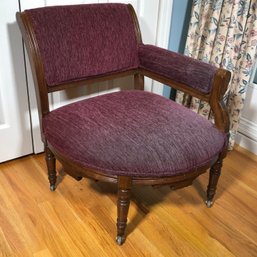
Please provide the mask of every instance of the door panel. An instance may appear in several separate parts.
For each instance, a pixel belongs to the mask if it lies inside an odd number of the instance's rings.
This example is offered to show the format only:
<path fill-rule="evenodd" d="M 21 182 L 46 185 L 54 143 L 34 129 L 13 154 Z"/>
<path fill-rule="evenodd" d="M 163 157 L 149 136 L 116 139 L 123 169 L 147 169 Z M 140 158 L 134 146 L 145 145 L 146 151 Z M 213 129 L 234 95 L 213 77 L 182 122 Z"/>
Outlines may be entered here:
<path fill-rule="evenodd" d="M 15 14 L 19 9 L 18 0 L 2 0 L 0 3 L 0 37 L 1 41 L 0 54 L 0 162 L 15 158 L 32 153 L 32 143 L 30 119 L 25 72 L 23 54 L 22 41 L 18 27 L 15 18 Z"/>

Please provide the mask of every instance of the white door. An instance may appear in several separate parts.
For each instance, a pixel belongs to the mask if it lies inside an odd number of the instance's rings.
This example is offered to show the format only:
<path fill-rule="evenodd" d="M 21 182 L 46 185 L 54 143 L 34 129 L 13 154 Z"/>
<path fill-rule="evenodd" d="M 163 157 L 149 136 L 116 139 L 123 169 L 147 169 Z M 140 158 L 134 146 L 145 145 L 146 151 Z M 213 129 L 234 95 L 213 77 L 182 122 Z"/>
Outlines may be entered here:
<path fill-rule="evenodd" d="M 19 9 L 19 4 L 18 0 L 1 0 L 0 3 L 0 163 L 4 161 L 22 156 L 33 152 L 31 132 L 30 119 L 26 81 L 26 77 L 24 71 L 24 62 L 22 45 L 22 41 L 17 24 L 15 20 L 15 14 Z"/>
<path fill-rule="evenodd" d="M 104 3 L 108 2 L 131 3 L 135 10 L 139 19 L 140 26 L 144 43 L 153 44 L 167 49 L 169 36 L 171 15 L 172 11 L 172 0 L 109 0 L 72 0 L 33 0 L 35 1 L 27 0 L 21 0 L 21 10 L 45 6 L 56 5 L 76 4 L 95 3 Z M 52 94 L 50 101 L 52 104 L 52 108 L 56 108 L 67 103 L 81 99 L 77 97 L 83 90 L 83 98 L 90 97 L 112 91 L 120 90 L 121 86 L 126 88 L 132 82 L 132 78 L 123 78 L 113 81 L 100 83 L 96 86 L 89 86 L 75 90 L 74 89 Z M 32 130 L 34 145 L 34 152 L 37 153 L 43 151 L 43 145 L 40 138 L 39 123 L 36 101 L 35 92 L 29 65 L 28 60 L 26 58 L 28 70 L 28 83 L 31 112 Z M 151 91 L 161 95 L 163 91 L 163 87 L 160 83 L 154 82 L 149 79 L 145 79 L 145 88 L 147 91 Z"/>

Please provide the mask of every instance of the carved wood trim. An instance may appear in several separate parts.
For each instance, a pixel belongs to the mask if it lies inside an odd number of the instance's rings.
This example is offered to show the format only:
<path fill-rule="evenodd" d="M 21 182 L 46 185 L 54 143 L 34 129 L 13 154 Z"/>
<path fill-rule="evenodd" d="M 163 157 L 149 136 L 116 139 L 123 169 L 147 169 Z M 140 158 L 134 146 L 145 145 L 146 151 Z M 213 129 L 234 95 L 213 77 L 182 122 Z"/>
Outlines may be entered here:
<path fill-rule="evenodd" d="M 68 157 L 61 154 L 49 144 L 48 145 L 49 149 L 53 152 L 56 157 L 62 164 L 68 174 L 75 178 L 80 177 L 84 177 L 105 182 L 117 183 L 118 179 L 117 176 L 104 173 L 98 170 L 87 168 L 69 159 Z M 171 177 L 132 177 L 132 183 L 136 185 L 138 184 L 143 185 L 168 185 L 174 187 L 178 186 L 188 180 L 194 180 L 198 176 L 206 171 L 217 159 L 216 159 L 211 162 L 203 166 L 183 174 L 175 175 Z"/>
<path fill-rule="evenodd" d="M 141 74 L 155 80 L 160 82 L 175 89 L 180 90 L 190 95 L 198 98 L 205 101 L 209 101 L 210 94 L 205 94 L 196 89 L 193 88 L 181 83 L 179 83 L 169 78 L 164 77 L 156 73 L 140 68 L 139 70 L 140 74 Z"/>
<path fill-rule="evenodd" d="M 89 77 L 85 79 L 82 79 L 78 81 L 72 81 L 64 83 L 58 85 L 50 86 L 48 87 L 48 91 L 49 93 L 76 87 L 88 85 L 95 83 L 111 80 L 118 78 L 129 76 L 133 75 L 138 74 L 138 69 L 130 69 L 132 70 L 123 71 L 119 71 L 111 73 L 110 73 L 107 75 L 100 75 Z"/>
<path fill-rule="evenodd" d="M 22 32 L 23 37 L 28 54 L 31 66 L 33 78 L 35 85 L 36 94 L 40 118 L 45 115 L 49 112 L 49 107 L 48 96 L 47 85 L 44 76 L 44 71 L 43 64 L 36 38 L 35 33 L 31 24 L 31 21 L 28 15 L 24 12 L 20 13 L 16 13 L 17 22 Z"/>
<path fill-rule="evenodd" d="M 122 176 L 118 176 L 118 189 L 117 210 L 117 236 L 116 240 L 119 245 L 121 245 L 125 240 L 125 231 L 127 224 L 127 218 L 129 209 L 131 194 L 132 181 L 131 177 Z"/>
<path fill-rule="evenodd" d="M 138 73 L 134 75 L 134 85 L 135 89 L 140 90 L 144 90 L 144 76 Z"/>
<path fill-rule="evenodd" d="M 134 25 L 135 27 L 135 31 L 138 44 L 141 44 L 142 43 L 142 39 L 141 32 L 139 24 L 137 17 L 137 16 L 133 7 L 131 4 L 129 4 L 127 5 L 130 13 L 133 20 Z"/>
<path fill-rule="evenodd" d="M 215 121 L 215 124 L 218 129 L 225 133 L 229 133 L 229 121 L 228 112 L 227 108 L 224 103 L 223 98 L 228 86 L 230 80 L 231 74 L 229 71 L 222 69 L 218 69 L 218 70 L 215 75 L 213 83 L 213 87 L 211 93 L 209 102 L 213 112 Z"/>

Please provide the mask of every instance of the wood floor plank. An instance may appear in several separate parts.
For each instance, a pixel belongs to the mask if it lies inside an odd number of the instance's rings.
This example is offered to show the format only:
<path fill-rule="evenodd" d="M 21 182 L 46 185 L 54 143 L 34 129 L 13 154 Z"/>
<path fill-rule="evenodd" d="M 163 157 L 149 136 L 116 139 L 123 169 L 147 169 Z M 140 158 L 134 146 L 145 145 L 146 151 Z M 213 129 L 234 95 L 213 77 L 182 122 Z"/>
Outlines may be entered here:
<path fill-rule="evenodd" d="M 48 249 L 44 249 L 39 252 L 34 253 L 33 257 L 53 257 L 53 256 Z"/>
<path fill-rule="evenodd" d="M 204 174 L 195 180 L 192 186 L 174 192 L 168 187 L 155 188 L 134 186 L 132 192 L 132 199 L 128 217 L 127 239 L 124 245 L 119 246 L 115 243 L 116 227 L 116 185 L 92 181 L 85 179 L 78 182 L 66 175 L 58 163 L 58 186 L 55 192 L 51 192 L 49 188 L 45 162 L 43 154 L 31 156 L 0 164 L 0 256 L 44 257 L 125 256 L 158 256 L 162 257 L 191 256 L 200 257 L 204 256 L 257 257 L 257 158 L 239 147 L 230 153 L 225 161 L 213 208 L 207 209 L 204 202 L 208 180 L 208 173 Z"/>

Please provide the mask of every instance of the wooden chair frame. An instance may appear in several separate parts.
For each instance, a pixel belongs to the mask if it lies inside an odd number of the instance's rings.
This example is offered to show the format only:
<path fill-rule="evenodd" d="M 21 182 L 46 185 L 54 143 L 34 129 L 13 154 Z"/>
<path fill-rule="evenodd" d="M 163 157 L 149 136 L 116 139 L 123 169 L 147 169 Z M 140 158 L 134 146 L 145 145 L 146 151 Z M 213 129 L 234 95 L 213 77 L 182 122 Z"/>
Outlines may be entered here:
<path fill-rule="evenodd" d="M 56 91 L 117 78 L 132 75 L 134 76 L 134 81 L 135 89 L 144 90 L 144 76 L 148 77 L 192 96 L 196 97 L 209 103 L 213 112 L 216 127 L 221 131 L 228 135 L 229 131 L 229 120 L 227 110 L 223 102 L 223 96 L 226 91 L 230 78 L 230 73 L 223 69 L 218 69 L 215 75 L 211 92 L 207 94 L 205 94 L 196 89 L 146 70 L 141 68 L 136 69 L 123 72 L 119 72 L 106 76 L 95 76 L 76 82 L 67 83 L 51 87 L 48 86 L 44 77 L 43 65 L 38 46 L 29 16 L 24 11 L 16 15 L 25 43 L 30 61 L 35 85 L 40 120 L 50 112 L 49 107 L 48 94 L 52 92 Z M 55 190 L 56 178 L 56 170 L 55 165 L 56 159 L 62 164 L 65 171 L 74 178 L 79 180 L 83 177 L 90 178 L 96 180 L 117 183 L 118 187 L 118 194 L 117 211 L 118 215 L 117 222 L 117 236 L 116 240 L 118 244 L 122 244 L 125 239 L 125 231 L 130 200 L 132 185 L 136 184 L 145 185 L 169 185 L 173 188 L 180 188 L 192 184 L 193 180 L 210 168 L 210 176 L 207 191 L 207 199 L 206 203 L 209 208 L 212 204 L 221 170 L 223 160 L 226 155 L 227 150 L 225 149 L 214 163 L 210 163 L 190 172 L 185 175 L 178 175 L 170 177 L 160 177 L 162 178 L 147 177 L 111 176 L 96 170 L 87 169 L 69 159 L 61 154 L 52 147 L 42 135 L 45 146 L 46 161 L 48 170 L 48 176 L 51 190 Z M 134 22 L 135 29 L 138 43 L 142 43 L 141 34 L 138 21 L 134 10 L 132 6 L 128 5 L 129 10 Z"/>

